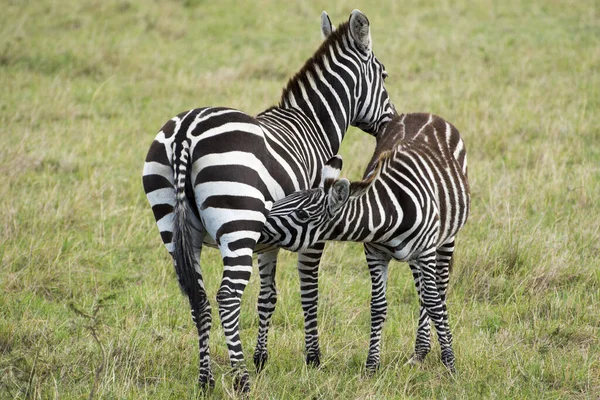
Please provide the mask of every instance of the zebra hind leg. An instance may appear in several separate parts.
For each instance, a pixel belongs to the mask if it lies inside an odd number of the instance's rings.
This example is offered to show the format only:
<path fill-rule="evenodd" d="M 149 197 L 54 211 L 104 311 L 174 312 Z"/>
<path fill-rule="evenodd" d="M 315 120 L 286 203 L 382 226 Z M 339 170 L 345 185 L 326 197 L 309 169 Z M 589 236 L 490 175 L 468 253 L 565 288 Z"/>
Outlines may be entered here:
<path fill-rule="evenodd" d="M 366 370 L 368 374 L 372 374 L 379 368 L 380 362 L 381 334 L 387 315 L 387 305 L 386 292 L 388 272 L 390 257 L 383 254 L 365 244 L 365 254 L 370 273 L 372 286 L 371 291 L 371 329 L 369 349 L 366 365 Z"/>
<path fill-rule="evenodd" d="M 240 323 L 241 299 L 243 292 L 249 281 L 252 270 L 252 255 L 259 233 L 256 234 L 256 238 L 248 238 L 247 233 L 233 232 L 216 239 L 223 259 L 224 269 L 220 288 L 217 293 L 217 301 L 219 308 L 219 314 L 226 339 L 229 357 L 234 376 L 234 390 L 239 393 L 247 393 L 250 389 L 249 376 L 244 357 L 240 335 Z"/>
<path fill-rule="evenodd" d="M 453 255 L 455 246 L 454 238 L 453 237 L 436 250 L 436 284 L 440 297 L 443 315 L 446 321 L 448 320 L 448 315 L 446 302 L 450 271 L 452 266 Z M 442 361 L 452 372 L 454 369 L 454 360 L 453 353 L 451 359 L 448 359 L 449 354 L 442 353 Z"/>
<path fill-rule="evenodd" d="M 268 334 L 271 318 L 276 306 L 277 296 L 275 281 L 276 266 L 278 250 L 258 254 L 258 263 L 260 278 L 260 290 L 257 307 L 259 318 L 259 326 L 256 349 L 254 355 L 254 362 L 257 372 L 261 372 L 268 358 L 267 344 Z"/>
<path fill-rule="evenodd" d="M 205 232 L 200 222 L 189 209 L 185 203 L 184 210 L 179 216 L 176 212 L 172 240 L 172 244 L 165 243 L 168 249 L 172 248 L 172 254 L 180 288 L 187 295 L 191 309 L 191 315 L 197 329 L 199 337 L 199 384 L 202 389 L 212 388 L 215 384 L 211 368 L 209 349 L 209 336 L 212 323 L 211 307 L 207 297 L 200 268 L 200 259 L 203 239 Z M 165 241 L 169 235 L 162 235 Z"/>
<path fill-rule="evenodd" d="M 212 321 L 211 309 L 204 287 L 198 291 L 199 295 L 192 300 L 192 296 L 188 296 L 190 300 L 192 318 L 196 325 L 199 337 L 200 361 L 199 376 L 198 380 L 199 384 L 202 389 L 213 388 L 215 384 L 210 363 L 209 348 L 209 337 Z M 201 272 L 197 272 L 198 283 L 202 282 Z"/>
<path fill-rule="evenodd" d="M 420 307 L 419 312 L 419 317 L 416 336 L 414 352 L 409 361 L 410 365 L 416 365 L 422 363 L 429 352 L 431 348 L 431 332 L 430 319 L 427 313 L 427 311 L 421 299 L 421 283 L 422 285 L 421 274 L 418 265 L 413 262 L 409 262 L 419 300 Z"/>
<path fill-rule="evenodd" d="M 301 295 L 301 300 L 304 316 L 306 364 L 317 368 L 320 364 L 320 350 L 318 334 L 317 312 L 318 306 L 318 270 L 321 257 L 326 243 L 320 242 L 298 255 L 298 269 L 300 281 Z"/>
<path fill-rule="evenodd" d="M 441 357 L 444 364 L 451 373 L 455 371 L 455 360 L 452 345 L 452 337 L 448 321 L 448 317 L 443 306 L 442 300 L 436 282 L 436 254 L 433 248 L 432 250 L 422 254 L 417 262 L 421 273 L 421 282 L 420 299 L 426 310 L 427 314 L 434 324 L 437 334 L 441 349 Z"/>
<path fill-rule="evenodd" d="M 179 196 L 175 197 L 173 170 L 172 166 L 153 161 L 152 157 L 164 151 L 163 145 L 155 141 L 152 146 L 149 155 L 149 160 L 144 167 L 143 183 L 147 198 L 152 208 L 162 241 L 172 257 L 181 291 L 188 297 L 191 309 L 191 314 L 199 335 L 199 383 L 202 388 L 214 387 L 214 379 L 211 370 L 209 348 L 209 335 L 211 327 L 211 309 L 206 294 L 200 268 L 200 257 L 205 230 L 197 216 L 193 211 L 187 198 Z"/>

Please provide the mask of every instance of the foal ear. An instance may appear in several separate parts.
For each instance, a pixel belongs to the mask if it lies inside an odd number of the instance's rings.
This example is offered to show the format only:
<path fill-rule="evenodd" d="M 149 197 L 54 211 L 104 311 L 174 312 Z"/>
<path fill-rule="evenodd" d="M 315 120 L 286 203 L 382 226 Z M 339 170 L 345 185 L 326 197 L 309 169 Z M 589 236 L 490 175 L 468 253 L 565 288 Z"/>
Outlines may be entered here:
<path fill-rule="evenodd" d="M 334 180 L 338 178 L 342 168 L 343 164 L 342 157 L 339 155 L 335 155 L 327 161 L 322 170 L 322 174 L 321 179 L 319 186 L 320 188 L 324 188 L 326 180 Z"/>
<path fill-rule="evenodd" d="M 350 182 L 345 178 L 335 181 L 328 194 L 328 206 L 331 214 L 335 214 L 345 204 L 349 197 L 350 191 Z"/>
<path fill-rule="evenodd" d="M 322 39 L 326 39 L 331 33 L 335 31 L 335 27 L 333 26 L 331 21 L 326 11 L 323 11 L 321 15 L 321 29 Z"/>
<path fill-rule="evenodd" d="M 349 22 L 350 32 L 352 37 L 359 47 L 367 51 L 371 51 L 372 45 L 370 30 L 370 24 L 368 19 L 365 14 L 355 8 L 352 12 L 349 18 Z"/>

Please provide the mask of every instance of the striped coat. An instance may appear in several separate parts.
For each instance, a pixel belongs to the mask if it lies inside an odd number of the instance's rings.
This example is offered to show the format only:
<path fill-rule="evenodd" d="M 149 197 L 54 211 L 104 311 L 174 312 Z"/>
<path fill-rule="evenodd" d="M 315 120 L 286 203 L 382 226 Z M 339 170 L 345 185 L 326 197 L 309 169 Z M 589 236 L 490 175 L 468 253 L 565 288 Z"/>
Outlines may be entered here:
<path fill-rule="evenodd" d="M 231 365 L 235 370 L 235 386 L 244 392 L 250 389 L 239 333 L 240 301 L 252 270 L 252 253 L 260 248 L 257 243 L 272 202 L 292 192 L 317 186 L 321 179 L 321 170 L 326 160 L 337 152 L 348 126 L 353 125 L 375 135 L 394 113 L 382 80 L 388 74 L 372 52 L 369 20 L 360 11 L 354 10 L 347 21 L 335 30 L 326 14 L 322 16 L 321 28 L 325 41 L 284 89 L 279 104 L 254 117 L 234 109 L 218 107 L 197 108 L 180 114 L 168 121 L 159 132 L 149 150 L 144 167 L 143 184 L 164 244 L 172 256 L 180 285 L 190 302 L 192 316 L 199 334 L 200 362 L 199 382 L 203 386 L 214 384 L 210 362 L 208 341 L 211 324 L 211 313 L 200 268 L 200 255 L 203 243 L 217 247 L 223 259 L 223 275 L 217 298 L 221 323 L 225 333 Z M 259 369 L 266 359 L 266 336 L 270 313 L 276 300 L 274 278 L 277 250 L 258 255 L 262 281 L 259 308 L 261 319 L 255 362 Z M 299 269 L 316 270 L 323 246 L 319 244 L 305 250 L 299 257 Z M 312 333 L 313 325 L 307 322 L 307 353 L 318 357 L 318 343 Z"/>
<path fill-rule="evenodd" d="M 295 251 L 323 240 L 355 241 L 365 243 L 365 252 L 372 280 L 371 321 L 371 342 L 366 367 L 373 371 L 379 364 L 381 330 L 387 314 L 386 290 L 388 265 L 391 259 L 408 262 L 412 271 L 420 301 L 421 309 L 413 362 L 421 361 L 430 350 L 430 319 L 434 323 L 442 350 L 442 360 L 450 370 L 454 370 L 454 357 L 446 307 L 446 292 L 454 246 L 454 238 L 467 219 L 470 205 L 465 146 L 456 128 L 439 117 L 428 114 L 403 114 L 394 118 L 378 135 L 375 153 L 365 173 L 365 180 L 351 183 L 344 179 L 336 180 L 341 166 L 340 158 L 332 158 L 324 170 L 325 177 L 322 187 L 293 194 L 275 203 L 263 230 L 261 241 L 279 243 L 282 247 Z"/>

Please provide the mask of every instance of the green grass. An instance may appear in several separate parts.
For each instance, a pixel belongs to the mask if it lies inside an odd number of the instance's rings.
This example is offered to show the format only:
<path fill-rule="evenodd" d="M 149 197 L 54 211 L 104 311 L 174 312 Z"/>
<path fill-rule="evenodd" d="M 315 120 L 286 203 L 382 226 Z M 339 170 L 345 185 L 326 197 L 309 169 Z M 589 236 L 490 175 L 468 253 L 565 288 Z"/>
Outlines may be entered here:
<path fill-rule="evenodd" d="M 362 374 L 368 346 L 370 283 L 360 244 L 346 243 L 329 244 L 320 270 L 320 327 L 324 366 L 316 370 L 304 367 L 302 316 L 294 254 L 282 252 L 277 277 L 280 298 L 270 334 L 270 360 L 261 377 L 251 369 L 252 397 L 280 399 L 481 398 L 597 398 L 600 388 L 600 123 L 600 8 L 595 1 L 511 1 L 507 2 L 367 1 L 326 6 L 334 23 L 344 22 L 352 9 L 359 6 L 370 18 L 375 52 L 391 74 L 387 86 L 399 112 L 432 111 L 457 125 L 468 147 L 473 204 L 470 220 L 459 236 L 448 308 L 454 335 L 458 374 L 450 378 L 440 361 L 438 344 L 418 369 L 403 365 L 413 348 L 418 302 L 407 266 L 395 263 L 390 272 L 388 321 L 383 332 L 382 369 L 371 379 Z M 319 16 L 324 4 L 185 0 L 177 1 L 5 1 L 0 14 L 0 308 L 0 398 L 85 398 L 92 392 L 96 398 L 195 398 L 201 396 L 197 387 L 197 340 L 185 298 L 179 292 L 171 263 L 162 245 L 140 184 L 143 159 L 156 131 L 173 115 L 196 106 L 225 105 L 256 113 L 277 102 L 282 87 L 320 44 Z M 213 398 L 232 396 L 226 348 L 213 300 L 211 348 L 217 382 Z M 375 140 L 353 128 L 344 143 L 345 177 L 359 178 Z M 241 334 L 247 359 L 251 360 L 257 328 L 256 304 L 258 273 L 254 274 L 244 296 Z M 222 271 L 218 253 L 208 248 L 202 256 L 209 297 L 214 300 Z"/>

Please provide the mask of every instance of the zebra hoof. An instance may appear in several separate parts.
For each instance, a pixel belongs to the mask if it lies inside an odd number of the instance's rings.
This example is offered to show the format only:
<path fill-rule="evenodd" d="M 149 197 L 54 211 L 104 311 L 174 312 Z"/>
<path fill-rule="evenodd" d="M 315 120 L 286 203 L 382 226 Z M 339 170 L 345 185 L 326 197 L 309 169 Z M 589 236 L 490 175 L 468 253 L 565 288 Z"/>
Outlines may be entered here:
<path fill-rule="evenodd" d="M 365 374 L 367 377 L 371 377 L 375 375 L 379 369 L 379 363 L 373 364 L 375 363 L 367 363 L 365 367 Z"/>
<path fill-rule="evenodd" d="M 246 394 L 250 392 L 250 385 L 249 376 L 247 372 L 243 373 L 235 376 L 234 381 L 234 389 L 237 393 L 242 394 Z"/>
<path fill-rule="evenodd" d="M 424 362 L 425 356 L 425 355 L 414 353 L 405 364 L 405 365 L 409 365 L 415 367 L 415 366 L 419 366 Z"/>
<path fill-rule="evenodd" d="M 450 374 L 454 374 L 456 373 L 455 364 L 455 359 L 453 353 L 448 353 L 450 354 L 443 354 L 442 357 L 442 362 L 446 367 L 450 373 Z"/>
<path fill-rule="evenodd" d="M 198 381 L 199 386 L 202 391 L 207 392 L 211 390 L 215 387 L 215 381 L 212 375 L 213 374 L 200 374 Z"/>
<path fill-rule="evenodd" d="M 256 351 L 254 355 L 254 364 L 258 373 L 259 373 L 263 370 L 266 363 L 268 359 L 268 352 L 265 350 L 261 351 Z"/>
<path fill-rule="evenodd" d="M 306 364 L 311 367 L 315 368 L 320 366 L 320 354 L 321 353 L 317 352 L 315 353 L 311 353 L 306 356 Z"/>

